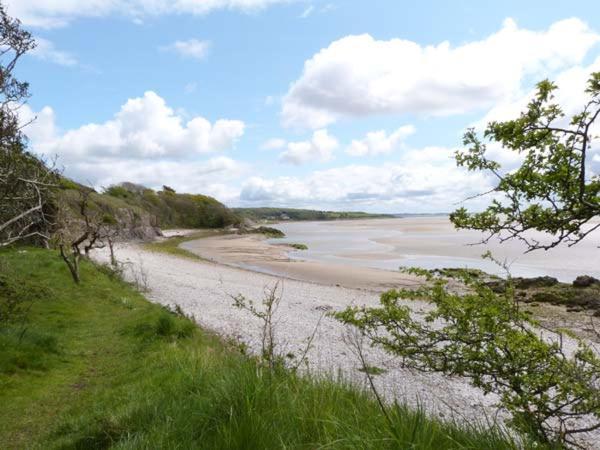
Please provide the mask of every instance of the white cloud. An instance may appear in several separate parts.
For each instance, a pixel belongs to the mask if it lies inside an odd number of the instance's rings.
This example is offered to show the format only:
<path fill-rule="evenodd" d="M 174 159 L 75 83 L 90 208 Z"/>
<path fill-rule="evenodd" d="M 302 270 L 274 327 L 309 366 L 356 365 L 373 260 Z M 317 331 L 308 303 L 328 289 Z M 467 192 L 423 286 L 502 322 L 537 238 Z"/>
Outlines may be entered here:
<path fill-rule="evenodd" d="M 422 46 L 415 42 L 398 39 L 385 41 L 377 40 L 369 35 L 348 36 L 334 42 L 305 62 L 302 76 L 293 83 L 283 101 L 282 118 L 284 125 L 317 128 L 324 127 L 343 117 L 358 117 L 376 114 L 392 114 L 411 113 L 429 115 L 450 115 L 489 107 L 520 89 L 522 83 L 530 77 L 561 69 L 581 62 L 591 47 L 600 40 L 600 36 L 579 19 L 574 18 L 556 22 L 545 31 L 533 31 L 519 28 L 513 20 L 507 19 L 499 31 L 482 40 L 452 47 L 448 41 L 432 46 Z"/>
<path fill-rule="evenodd" d="M 261 149 L 264 150 L 279 150 L 285 147 L 287 143 L 287 141 L 283 139 L 279 138 L 273 138 L 266 141 L 261 145 Z"/>
<path fill-rule="evenodd" d="M 57 154 L 63 156 L 87 158 L 95 156 L 106 157 L 132 157 L 140 159 L 155 158 L 182 158 L 229 149 L 244 132 L 245 124 L 237 120 L 220 119 L 213 123 L 202 117 L 194 117 L 185 123 L 166 103 L 162 98 L 152 91 L 148 91 L 141 97 L 129 99 L 120 109 L 112 119 L 100 124 L 91 123 L 61 134 L 55 130 L 53 112 L 50 107 L 43 110 L 43 117 L 24 130 L 31 136 L 35 151 L 47 154 Z M 36 139 L 40 127 L 44 129 L 45 140 Z"/>
<path fill-rule="evenodd" d="M 39 59 L 47 61 L 64 66 L 75 66 L 78 62 L 76 58 L 71 54 L 67 52 L 56 49 L 54 43 L 43 38 L 35 37 L 36 47 L 28 54 Z"/>
<path fill-rule="evenodd" d="M 209 41 L 203 41 L 195 39 L 191 39 L 184 41 L 176 41 L 169 45 L 160 47 L 161 50 L 174 52 L 184 57 L 200 60 L 205 59 L 208 54 L 211 44 Z"/>
<path fill-rule="evenodd" d="M 301 15 L 300 14 L 299 18 L 304 19 L 308 18 L 314 11 L 315 9 L 314 5 L 309 5 L 309 6 L 305 8 Z"/>
<path fill-rule="evenodd" d="M 468 173 L 455 165 L 452 149 L 436 147 L 407 151 L 397 163 L 374 166 L 368 165 L 353 165 L 320 171 L 316 171 L 305 177 L 278 177 L 274 178 L 252 177 L 243 185 L 240 195 L 240 203 L 250 205 L 273 205 L 343 209 L 386 210 L 390 212 L 442 212 L 451 210 L 455 207 L 454 203 L 462 201 L 469 196 L 489 189 L 491 180 L 483 173 Z"/>
<path fill-rule="evenodd" d="M 94 187 L 99 188 L 125 181 L 129 181 L 157 189 L 166 184 L 180 192 L 208 194 L 214 196 L 222 201 L 229 201 L 238 196 L 239 191 L 229 186 L 247 170 L 244 165 L 227 157 L 215 157 L 207 160 L 193 161 L 166 161 L 162 160 L 141 162 L 131 159 L 120 159 L 116 160 L 106 159 L 78 160 L 67 165 L 67 175 L 83 183 L 91 183 Z"/>
<path fill-rule="evenodd" d="M 334 152 L 339 146 L 337 139 L 329 134 L 326 129 L 315 131 L 311 139 L 306 141 L 293 142 L 287 143 L 287 149 L 280 154 L 279 158 L 281 162 L 297 165 L 304 164 L 310 162 L 325 162 L 331 160 Z"/>
<path fill-rule="evenodd" d="M 150 90 L 141 97 L 129 99 L 111 119 L 102 123 L 89 123 L 78 128 L 62 132 L 58 129 L 54 111 L 48 106 L 35 114 L 26 104 L 20 111 L 21 120 L 24 124 L 37 117 L 35 121 L 23 129 L 30 139 L 32 148 L 36 153 L 49 157 L 58 156 L 58 163 L 66 167 L 66 175 L 98 187 L 126 180 L 144 184 L 150 187 L 159 187 L 163 184 L 169 184 L 182 191 L 211 193 L 220 192 L 222 196 L 227 190 L 224 185 L 234 180 L 245 170 L 243 165 L 225 156 L 202 159 L 205 155 L 232 148 L 244 132 L 245 124 L 237 120 L 220 119 L 212 123 L 200 116 L 194 117 L 186 122 L 172 110 L 160 96 Z"/>
<path fill-rule="evenodd" d="M 291 3 L 296 0 L 151 0 L 129 0 L 125 1 L 109 0 L 6 0 L 8 11 L 11 15 L 19 18 L 25 25 L 47 28 L 61 27 L 78 18 L 93 17 L 102 17 L 115 14 L 131 17 L 136 23 L 141 23 L 143 18 L 147 16 L 160 16 L 168 14 L 181 14 L 204 15 L 217 10 L 231 10 L 252 13 L 277 4 Z"/>
<path fill-rule="evenodd" d="M 198 86 L 196 82 L 189 82 L 191 83 L 187 83 L 184 87 L 184 92 L 190 94 L 196 92 Z"/>
<path fill-rule="evenodd" d="M 353 140 L 349 147 L 345 150 L 350 156 L 374 156 L 391 153 L 394 150 L 409 136 L 415 133 L 415 127 L 411 125 L 407 125 L 399 128 L 388 136 L 387 131 L 383 130 L 369 132 L 362 140 Z"/>

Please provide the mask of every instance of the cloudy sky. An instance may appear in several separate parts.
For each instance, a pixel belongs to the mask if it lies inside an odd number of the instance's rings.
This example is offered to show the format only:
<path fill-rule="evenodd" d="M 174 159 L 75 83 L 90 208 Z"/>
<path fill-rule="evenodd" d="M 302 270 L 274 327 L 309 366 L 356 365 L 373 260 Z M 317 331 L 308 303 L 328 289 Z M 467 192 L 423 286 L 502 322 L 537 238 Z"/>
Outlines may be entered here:
<path fill-rule="evenodd" d="M 483 1 L 301 0 L 5 0 L 10 14 L 19 18 L 37 39 L 38 47 L 20 63 L 19 76 L 31 83 L 32 98 L 22 112 L 24 120 L 38 117 L 26 130 L 33 150 L 47 156 L 57 155 L 66 175 L 99 188 L 125 180 L 156 188 L 166 184 L 179 191 L 210 194 L 231 206 L 285 206 L 389 212 L 448 212 L 465 198 L 488 189 L 492 180 L 483 174 L 466 172 L 455 167 L 452 154 L 460 146 L 462 132 L 469 126 L 481 127 L 489 120 L 513 117 L 527 101 L 535 82 L 547 77 L 557 80 L 562 89 L 559 98 L 569 112 L 575 112 L 584 101 L 583 88 L 590 71 L 600 70 L 600 10 L 596 1 L 528 0 Z M 509 168 L 519 162 L 511 153 L 493 146 L 489 150 Z M 592 155 L 593 169 L 600 168 L 600 154 Z"/>

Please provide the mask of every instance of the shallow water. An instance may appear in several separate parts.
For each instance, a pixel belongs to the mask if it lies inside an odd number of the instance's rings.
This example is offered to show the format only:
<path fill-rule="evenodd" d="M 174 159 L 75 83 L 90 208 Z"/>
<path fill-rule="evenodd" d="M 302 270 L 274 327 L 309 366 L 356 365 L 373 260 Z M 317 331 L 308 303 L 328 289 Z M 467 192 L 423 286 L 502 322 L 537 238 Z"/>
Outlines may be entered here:
<path fill-rule="evenodd" d="M 496 239 L 487 244 L 472 245 L 481 242 L 482 235 L 477 232 L 454 229 L 446 216 L 327 222 L 284 222 L 274 226 L 286 233 L 286 238 L 273 240 L 274 243 L 290 242 L 307 244 L 310 250 L 290 252 L 290 258 L 395 270 L 402 266 L 416 266 L 426 268 L 459 267 L 476 268 L 500 275 L 505 271 L 490 261 L 480 258 L 485 251 L 491 250 L 495 258 L 508 262 L 512 276 L 553 276 L 562 281 L 571 282 L 577 275 L 588 274 L 600 278 L 600 232 L 593 233 L 574 247 L 561 246 L 547 251 L 541 250 L 525 254 L 526 246 L 515 240 L 500 244 Z M 540 233 L 536 238 L 544 239 Z"/>

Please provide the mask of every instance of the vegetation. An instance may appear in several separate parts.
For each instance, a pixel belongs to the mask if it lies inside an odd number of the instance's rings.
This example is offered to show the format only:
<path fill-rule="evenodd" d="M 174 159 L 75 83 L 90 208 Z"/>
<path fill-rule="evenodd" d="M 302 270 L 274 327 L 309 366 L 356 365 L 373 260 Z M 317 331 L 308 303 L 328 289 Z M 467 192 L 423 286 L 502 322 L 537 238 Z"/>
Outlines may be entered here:
<path fill-rule="evenodd" d="M 280 221 L 284 220 L 303 221 L 317 221 L 355 219 L 380 218 L 388 218 L 394 216 L 382 214 L 372 214 L 361 212 L 349 212 L 321 211 L 301 209 L 261 207 L 263 208 L 234 208 L 233 211 L 243 217 L 255 221 Z"/>
<path fill-rule="evenodd" d="M 308 246 L 306 244 L 298 243 L 292 243 L 287 245 L 297 250 L 308 250 Z"/>
<path fill-rule="evenodd" d="M 382 294 L 379 307 L 350 307 L 335 316 L 344 323 L 356 326 L 372 343 L 401 358 L 407 366 L 418 370 L 440 372 L 469 378 L 473 385 L 488 393 L 497 394 L 503 407 L 512 414 L 511 426 L 541 443 L 578 446 L 577 435 L 600 427 L 600 360 L 591 348 L 581 341 L 573 354 L 563 348 L 563 336 L 557 332 L 546 338 L 541 337 L 529 315 L 521 311 L 514 295 L 514 288 L 509 284 L 504 293 L 498 294 L 467 272 L 457 275 L 469 291 L 465 294 L 453 294 L 446 289 L 446 280 L 434 277 L 430 272 L 413 268 L 410 272 L 425 276 L 429 283 L 417 289 L 393 290 Z M 405 305 L 400 301 L 424 299 L 435 305 L 432 311 L 422 314 Z"/>
<path fill-rule="evenodd" d="M 228 448 L 313 448 L 326 446 L 338 448 L 383 449 L 387 448 L 452 449 L 464 448 L 513 449 L 521 447 L 498 431 L 471 425 L 445 424 L 400 405 L 388 407 L 391 424 L 382 416 L 375 401 L 367 394 L 338 381 L 300 376 L 282 369 L 264 371 L 254 359 L 243 355 L 235 344 L 227 344 L 195 327 L 189 319 L 148 302 L 128 285 L 114 276 L 112 271 L 84 260 L 81 267 L 83 284 L 70 283 L 68 269 L 53 252 L 37 249 L 1 252 L 2 261 L 21 277 L 24 290 L 35 284 L 41 290 L 32 304 L 26 333 L 12 325 L 0 325 L 0 402 L 3 406 L 0 433 L 0 448 Z M 525 441 L 524 448 L 534 448 Z"/>
<path fill-rule="evenodd" d="M 106 196 L 121 200 L 127 205 L 138 208 L 147 212 L 156 218 L 157 225 L 162 228 L 220 228 L 239 223 L 239 218 L 230 209 L 212 197 L 198 194 L 177 194 L 173 189 L 166 186 L 160 191 L 156 191 L 131 183 L 121 183 L 121 184 L 109 187 L 105 191 Z"/>
<path fill-rule="evenodd" d="M 19 81 L 14 75 L 16 65 L 21 56 L 35 48 L 35 43 L 30 33 L 22 29 L 20 22 L 7 16 L 4 7 L 0 2 L 0 101 L 0 247 L 7 246 L 22 240 L 47 243 L 49 236 L 54 209 L 52 205 L 52 189 L 57 177 L 55 171 L 37 158 L 26 151 L 25 138 L 21 131 L 22 126 L 19 122 L 18 110 L 29 96 L 29 86 L 27 82 Z"/>
<path fill-rule="evenodd" d="M 144 244 L 144 249 L 155 252 L 166 253 L 172 255 L 195 259 L 203 259 L 196 254 L 184 249 L 180 247 L 182 243 L 199 239 L 205 237 L 216 235 L 219 233 L 219 230 L 203 230 L 184 236 L 175 236 L 159 241 L 150 242 Z"/>
<path fill-rule="evenodd" d="M 272 227 L 262 226 L 253 228 L 246 228 L 241 231 L 241 233 L 252 234 L 262 234 L 269 238 L 285 238 L 285 233 L 278 229 Z"/>
<path fill-rule="evenodd" d="M 591 74 L 586 91 L 590 98 L 580 114 L 567 118 L 560 106 L 553 102 L 556 85 L 548 80 L 540 82 L 537 86 L 537 93 L 524 112 L 517 119 L 504 122 L 490 122 L 483 137 L 500 144 L 506 149 L 519 153 L 523 158 L 521 165 L 517 170 L 503 171 L 501 165 L 486 155 L 487 147 L 472 128 L 464 134 L 464 144 L 469 148 L 456 154 L 457 164 L 473 171 L 485 170 L 491 172 L 499 182 L 492 192 L 499 195 L 486 210 L 480 213 L 469 214 L 464 207 L 456 211 L 449 217 L 457 227 L 479 230 L 488 233 L 488 237 L 499 236 L 501 240 L 517 238 L 526 243 L 529 250 L 548 249 L 563 243 L 572 246 L 600 227 L 600 223 L 589 224 L 590 220 L 600 214 L 600 175 L 588 172 L 589 152 L 592 140 L 592 127 L 600 114 L 600 72 Z M 536 230 L 548 233 L 549 242 L 539 241 L 526 232 Z"/>

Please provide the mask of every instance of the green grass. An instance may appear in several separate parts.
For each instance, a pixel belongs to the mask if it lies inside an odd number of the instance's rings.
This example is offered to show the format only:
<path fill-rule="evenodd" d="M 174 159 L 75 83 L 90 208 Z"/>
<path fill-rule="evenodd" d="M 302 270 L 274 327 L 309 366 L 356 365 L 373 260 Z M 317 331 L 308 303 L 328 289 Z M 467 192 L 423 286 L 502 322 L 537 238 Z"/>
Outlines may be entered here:
<path fill-rule="evenodd" d="M 354 449 L 510 449 L 519 447 L 496 430 L 487 430 L 472 424 L 461 427 L 429 419 L 421 412 L 398 406 L 390 409 L 391 428 L 369 394 L 330 379 L 303 377 L 281 370 L 271 374 L 260 369 L 255 360 L 243 355 L 240 350 L 199 329 L 189 320 L 148 302 L 127 284 L 88 263 L 82 265 L 82 285 L 73 284 L 65 266 L 54 252 L 30 249 L 25 252 L 0 251 L 0 258 L 23 284 L 41 285 L 40 295 L 32 301 L 24 335 L 20 324 L 4 325 L 0 337 L 0 448 L 79 449 L 192 449 L 313 449 L 317 448 Z"/>
<path fill-rule="evenodd" d="M 306 244 L 296 243 L 290 243 L 292 244 L 287 244 L 288 246 L 293 248 L 297 250 L 308 250 L 308 246 Z"/>
<path fill-rule="evenodd" d="M 198 260 L 203 260 L 203 258 L 196 254 L 180 247 L 182 243 L 199 239 L 225 233 L 221 230 L 215 230 L 207 229 L 198 231 L 186 236 L 171 237 L 161 241 L 157 241 L 143 244 L 143 248 L 150 251 L 168 254 Z"/>

